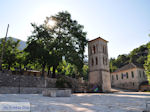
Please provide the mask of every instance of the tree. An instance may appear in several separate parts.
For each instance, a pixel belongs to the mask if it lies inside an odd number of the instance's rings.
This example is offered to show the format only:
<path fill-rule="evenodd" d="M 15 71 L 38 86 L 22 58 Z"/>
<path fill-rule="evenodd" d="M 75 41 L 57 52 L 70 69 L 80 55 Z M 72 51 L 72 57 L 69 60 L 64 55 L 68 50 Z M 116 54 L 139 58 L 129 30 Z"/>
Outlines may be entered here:
<path fill-rule="evenodd" d="M 20 70 L 21 72 L 22 68 L 23 68 L 27 65 L 27 61 L 26 63 L 27 59 L 27 53 L 23 51 L 21 51 L 17 53 L 16 56 L 16 65 Z"/>
<path fill-rule="evenodd" d="M 62 75 L 62 74 L 70 77 L 74 77 L 75 74 L 77 74 L 77 69 L 75 65 L 73 65 L 67 62 L 66 62 L 66 60 L 63 60 L 61 63 L 59 63 L 59 66 L 57 66 L 57 71 L 59 75 Z M 86 72 L 86 68 L 85 67 L 82 67 L 85 68 L 85 69 L 83 70 L 83 73 L 85 73 Z M 84 75 L 84 74 L 83 75 Z"/>
<path fill-rule="evenodd" d="M 14 64 L 15 65 L 17 58 L 17 54 L 20 52 L 19 49 L 18 50 L 20 40 L 15 41 L 10 37 L 9 37 L 5 44 L 6 48 L 5 46 L 5 50 L 4 54 L 5 54 L 3 58 L 3 63 L 9 71 L 10 70 L 10 66 L 11 68 Z M 1 44 L 1 47 L 0 48 L 2 48 L 3 44 Z M 0 40 L 1 42 L 2 43 L 3 39 Z"/>
<path fill-rule="evenodd" d="M 88 65 L 84 65 L 83 68 L 83 75 L 85 80 L 88 80 L 88 72 L 89 70 Z"/>
<path fill-rule="evenodd" d="M 83 67 L 84 63 L 83 63 L 85 47 L 87 45 L 86 32 L 83 31 L 83 26 L 79 24 L 78 23 L 76 20 L 72 20 L 71 15 L 67 12 L 59 12 L 59 13 L 53 16 L 49 17 L 47 17 L 44 23 L 44 24 L 37 26 L 36 24 L 32 24 L 34 30 L 32 34 L 28 39 L 28 46 L 26 50 L 29 53 L 31 60 L 35 60 L 42 64 L 43 69 L 44 71 L 45 65 L 47 65 L 49 69 L 51 65 L 53 69 L 53 73 L 52 77 L 56 77 L 55 74 L 57 67 L 62 60 L 62 57 L 65 57 L 65 59 L 67 62 L 72 64 L 76 66 L 78 70 L 78 73 L 81 75 L 83 71 Z M 54 26 L 50 26 L 50 22 L 52 21 L 56 23 L 55 24 Z"/>
<path fill-rule="evenodd" d="M 129 63 L 129 56 L 125 54 L 121 55 L 120 55 L 116 58 L 118 59 L 112 58 L 110 59 L 110 63 L 109 64 L 110 68 L 110 72 L 114 72 L 117 68 L 119 68 Z"/>
<path fill-rule="evenodd" d="M 114 72 L 117 68 L 120 68 L 125 65 L 129 63 L 133 63 L 143 66 L 145 62 L 146 59 L 147 61 L 148 50 L 148 46 L 150 43 L 150 42 L 144 45 L 142 45 L 139 47 L 134 49 L 128 54 L 119 55 L 117 58 L 118 59 L 112 58 L 110 60 L 110 72 Z"/>
<path fill-rule="evenodd" d="M 148 48 L 147 45 L 143 45 L 141 46 L 138 48 L 137 48 L 130 52 L 129 56 L 130 58 L 130 62 L 139 64 L 144 65 L 146 58 L 147 60 L 148 51 L 147 53 Z"/>
<path fill-rule="evenodd" d="M 117 65 L 115 65 L 115 58 L 110 58 L 109 62 L 110 72 L 113 72 L 117 69 Z"/>
<path fill-rule="evenodd" d="M 148 46 L 149 52 L 148 57 L 147 55 L 147 60 L 145 62 L 144 66 L 146 73 L 149 83 L 150 83 L 150 43 L 146 46 Z"/>
<path fill-rule="evenodd" d="M 37 62 L 41 64 L 42 70 L 42 77 L 44 74 L 44 72 L 48 57 L 49 53 L 49 51 L 45 48 L 44 43 L 43 43 L 39 40 L 33 41 L 35 40 L 31 40 L 31 43 L 30 40 L 28 40 L 28 45 L 26 49 L 25 48 L 25 52 L 29 53 L 28 58 L 28 59 L 32 64 L 33 62 L 36 63 Z"/>
<path fill-rule="evenodd" d="M 58 52 L 59 52 L 59 56 L 62 57 L 64 56 L 66 61 L 76 66 L 80 75 L 83 74 L 83 70 L 84 60 L 83 62 L 84 56 L 85 46 L 87 45 L 86 32 L 83 31 L 83 26 L 79 24 L 78 23 L 76 20 L 72 20 L 71 17 L 71 15 L 67 12 L 60 12 L 54 16 L 47 18 L 46 22 L 47 24 L 49 20 L 52 19 L 56 21 L 57 21 L 57 25 L 53 28 L 52 32 L 53 32 L 54 37 L 56 37 L 55 42 L 55 47 Z"/>

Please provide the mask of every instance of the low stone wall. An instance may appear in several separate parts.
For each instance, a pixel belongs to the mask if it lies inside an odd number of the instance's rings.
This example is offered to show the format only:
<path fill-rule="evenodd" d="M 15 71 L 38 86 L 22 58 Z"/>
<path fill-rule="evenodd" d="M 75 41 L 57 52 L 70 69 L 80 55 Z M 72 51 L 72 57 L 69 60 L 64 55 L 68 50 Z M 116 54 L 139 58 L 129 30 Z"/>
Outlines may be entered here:
<path fill-rule="evenodd" d="M 71 89 L 60 89 L 56 88 L 50 89 L 51 88 L 47 88 L 42 91 L 43 96 L 56 97 L 70 97 L 71 95 Z"/>
<path fill-rule="evenodd" d="M 0 87 L 0 94 L 41 94 L 42 92 L 45 88 L 29 87 Z"/>
<path fill-rule="evenodd" d="M 58 79 L 52 78 L 48 78 L 32 76 L 20 75 L 21 74 L 16 75 L 5 73 L 0 72 L 0 93 L 13 93 L 11 94 L 16 93 L 31 94 L 35 94 L 42 93 L 42 90 L 45 88 L 56 88 L 56 80 Z M 68 79 L 69 84 L 73 85 L 72 86 L 72 92 L 85 92 L 86 90 L 86 86 L 87 88 L 85 81 L 84 83 L 79 80 L 75 79 L 65 76 L 64 76 L 67 81 Z"/>
<path fill-rule="evenodd" d="M 139 83 L 136 82 L 132 83 L 134 82 L 131 82 L 127 83 L 122 83 L 114 85 L 111 86 L 114 87 L 118 88 L 131 90 L 138 91 L 139 89 Z"/>
<path fill-rule="evenodd" d="M 44 87 L 48 88 L 52 88 L 55 87 L 56 79 L 52 78 L 37 77 L 33 76 L 16 75 L 12 75 L 4 73 L 1 73 L 0 71 L 0 88 L 1 86 L 8 87 L 31 87 L 46 88 Z"/>
<path fill-rule="evenodd" d="M 0 94 L 15 94 L 19 93 L 19 88 L 17 87 L 0 87 Z"/>

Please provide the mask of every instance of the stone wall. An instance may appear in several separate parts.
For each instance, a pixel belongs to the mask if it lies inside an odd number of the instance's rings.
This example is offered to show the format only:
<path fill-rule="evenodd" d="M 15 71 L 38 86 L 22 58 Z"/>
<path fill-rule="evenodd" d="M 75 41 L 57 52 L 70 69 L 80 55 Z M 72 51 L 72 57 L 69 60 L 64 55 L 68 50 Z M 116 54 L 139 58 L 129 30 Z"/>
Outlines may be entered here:
<path fill-rule="evenodd" d="M 41 94 L 42 92 L 45 88 L 33 87 L 0 87 L 0 94 Z"/>
<path fill-rule="evenodd" d="M 35 94 L 42 93 L 42 90 L 46 88 L 56 88 L 56 83 L 57 79 L 53 78 L 48 78 L 32 76 L 23 75 L 17 74 L 19 75 L 14 75 L 7 73 L 9 72 L 5 73 L 0 72 L 0 94 L 8 93 L 9 95 L 10 93 L 13 94 L 19 93 L 24 94 Z M 72 78 L 64 76 L 67 81 L 68 79 L 68 81 L 72 86 L 72 92 L 84 92 L 86 91 L 86 87 L 87 87 L 85 82 L 83 83 L 82 81 Z"/>
<path fill-rule="evenodd" d="M 117 85 L 116 85 L 112 87 L 118 88 L 130 90 L 133 90 L 138 91 L 139 89 L 139 83 L 134 82 L 134 85 L 133 82 L 129 82 L 127 83 L 121 83 Z"/>
<path fill-rule="evenodd" d="M 44 87 L 48 88 L 52 88 L 55 87 L 56 79 L 52 78 L 54 79 L 50 78 L 45 78 L 32 76 L 16 75 L 12 75 L 4 73 L 1 73 L 0 71 L 0 87 L 31 87 L 46 88 Z"/>
<path fill-rule="evenodd" d="M 122 88 L 124 89 L 139 90 L 139 85 L 143 82 L 147 81 L 147 79 L 145 75 L 144 73 L 143 75 L 144 69 L 137 68 L 133 68 L 131 69 L 126 70 L 122 71 L 116 72 L 111 73 L 111 81 L 112 87 Z M 132 77 L 132 72 L 134 73 L 134 77 Z M 141 73 L 141 78 L 139 72 L 140 70 L 142 74 Z M 126 74 L 128 73 L 128 78 Z M 124 74 L 123 76 L 122 78 L 122 74 Z M 118 80 L 117 78 L 118 75 Z"/>

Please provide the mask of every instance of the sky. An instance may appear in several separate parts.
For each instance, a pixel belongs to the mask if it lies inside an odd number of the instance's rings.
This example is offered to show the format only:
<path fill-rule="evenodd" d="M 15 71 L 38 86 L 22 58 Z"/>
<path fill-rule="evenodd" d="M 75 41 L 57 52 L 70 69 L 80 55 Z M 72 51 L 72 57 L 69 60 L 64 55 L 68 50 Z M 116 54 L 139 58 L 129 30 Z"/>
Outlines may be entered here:
<path fill-rule="evenodd" d="M 150 37 L 148 36 L 150 33 L 150 0 L 0 0 L 0 38 L 4 37 L 6 32 L 7 24 L 10 25 L 9 29 L 8 36 L 14 37 L 26 41 L 29 35 L 30 36 L 33 29 L 30 23 L 42 24 L 46 17 L 49 17 L 56 14 L 60 11 L 68 11 L 72 15 L 72 19 L 77 20 L 79 24 L 84 25 L 84 29 L 87 33 L 87 39 L 90 40 L 100 37 L 104 38 L 105 40 L 109 41 L 108 46 L 109 57 L 116 57 L 121 54 L 127 54 L 135 48 L 139 47 L 141 45 L 145 44 L 150 41 Z M 87 55 L 87 48 L 86 53 Z"/>

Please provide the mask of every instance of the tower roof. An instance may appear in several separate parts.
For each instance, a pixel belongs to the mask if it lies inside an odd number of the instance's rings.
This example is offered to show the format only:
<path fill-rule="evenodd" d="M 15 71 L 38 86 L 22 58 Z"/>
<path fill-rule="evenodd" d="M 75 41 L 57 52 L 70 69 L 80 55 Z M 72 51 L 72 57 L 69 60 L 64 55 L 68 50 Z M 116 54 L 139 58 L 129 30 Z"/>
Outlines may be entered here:
<path fill-rule="evenodd" d="M 97 41 L 98 40 L 102 40 L 106 42 L 108 42 L 108 41 L 100 37 L 96 38 L 92 40 L 88 41 L 89 42 Z"/>

